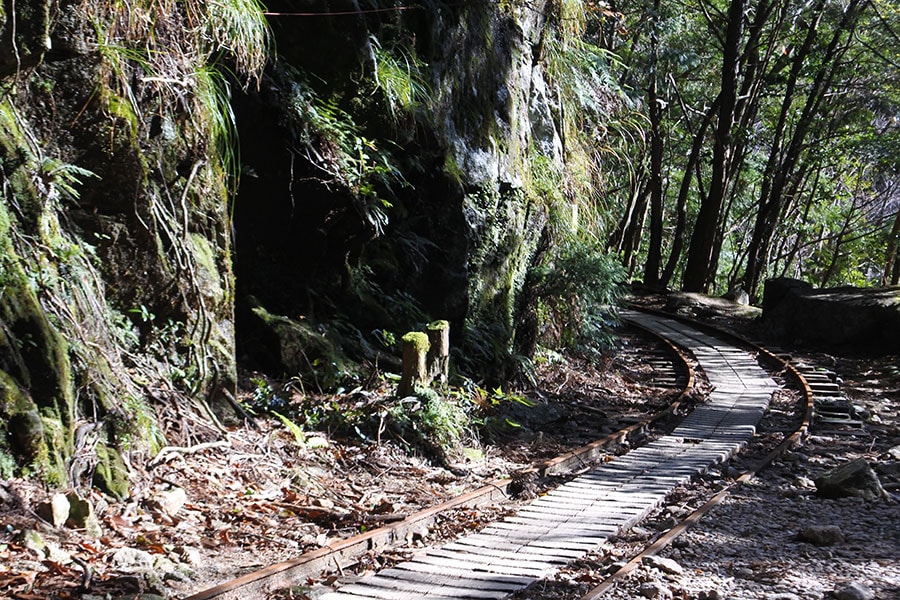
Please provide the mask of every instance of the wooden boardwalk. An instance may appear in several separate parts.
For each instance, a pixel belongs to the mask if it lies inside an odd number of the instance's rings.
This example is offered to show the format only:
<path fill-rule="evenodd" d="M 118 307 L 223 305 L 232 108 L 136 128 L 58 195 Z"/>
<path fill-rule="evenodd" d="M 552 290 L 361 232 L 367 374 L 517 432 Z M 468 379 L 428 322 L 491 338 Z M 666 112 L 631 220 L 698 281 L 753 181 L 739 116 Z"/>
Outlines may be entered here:
<path fill-rule="evenodd" d="M 555 571 L 563 565 L 599 548 L 606 539 L 636 524 L 665 499 L 669 491 L 717 463 L 723 462 L 749 441 L 777 386 L 749 353 L 676 321 L 626 310 L 623 318 L 660 333 L 693 353 L 714 388 L 708 402 L 696 408 L 673 432 L 580 476 L 521 508 L 513 515 L 444 546 L 427 550 L 411 560 L 321 596 L 322 600 L 502 599 Z"/>

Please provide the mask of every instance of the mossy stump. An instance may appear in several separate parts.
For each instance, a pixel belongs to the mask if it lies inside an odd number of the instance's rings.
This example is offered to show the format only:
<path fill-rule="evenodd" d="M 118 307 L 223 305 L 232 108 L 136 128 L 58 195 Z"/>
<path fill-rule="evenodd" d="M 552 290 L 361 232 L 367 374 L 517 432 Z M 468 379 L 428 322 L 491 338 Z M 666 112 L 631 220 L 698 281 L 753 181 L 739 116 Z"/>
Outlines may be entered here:
<path fill-rule="evenodd" d="M 449 352 L 450 348 L 449 337 L 449 323 L 445 320 L 440 320 L 430 323 L 426 328 L 426 332 L 430 345 L 426 358 L 427 364 L 428 377 L 432 380 L 438 380 L 440 384 L 444 384 L 448 381 L 449 367 Z"/>
<path fill-rule="evenodd" d="M 428 369 L 427 356 L 431 345 L 427 334 L 420 332 L 410 332 L 401 337 L 402 359 L 402 371 L 397 393 L 398 397 L 405 397 L 413 394 L 414 388 L 418 386 L 427 387 L 431 382 Z"/>

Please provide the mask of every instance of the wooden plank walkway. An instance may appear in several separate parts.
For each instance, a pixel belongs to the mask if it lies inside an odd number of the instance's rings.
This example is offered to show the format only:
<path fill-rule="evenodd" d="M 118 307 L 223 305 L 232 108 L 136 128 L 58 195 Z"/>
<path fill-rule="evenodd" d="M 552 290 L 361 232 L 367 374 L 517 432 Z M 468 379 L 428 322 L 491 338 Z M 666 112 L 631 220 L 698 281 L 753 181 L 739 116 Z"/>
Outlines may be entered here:
<path fill-rule="evenodd" d="M 749 353 L 674 320 L 626 310 L 622 318 L 658 332 L 694 354 L 714 388 L 708 402 L 698 407 L 671 433 L 578 477 L 521 508 L 515 514 L 439 548 L 428 549 L 415 558 L 321 596 L 321 600 L 502 599 L 557 570 L 561 566 L 599 548 L 604 541 L 639 522 L 661 502 L 671 489 L 730 457 L 749 441 L 777 386 Z"/>

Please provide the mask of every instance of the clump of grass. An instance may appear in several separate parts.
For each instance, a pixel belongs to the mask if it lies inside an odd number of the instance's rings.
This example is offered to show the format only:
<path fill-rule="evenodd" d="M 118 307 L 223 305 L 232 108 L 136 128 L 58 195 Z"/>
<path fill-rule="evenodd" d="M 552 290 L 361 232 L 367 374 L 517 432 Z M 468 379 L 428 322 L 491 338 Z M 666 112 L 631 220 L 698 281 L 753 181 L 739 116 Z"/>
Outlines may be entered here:
<path fill-rule="evenodd" d="M 398 120 L 401 113 L 414 113 L 431 97 L 431 91 L 421 75 L 422 63 L 413 53 L 398 46 L 391 51 L 383 48 L 375 36 L 371 36 L 370 41 L 375 59 L 374 80 L 377 87 L 384 96 L 389 113 L 394 121 Z"/>

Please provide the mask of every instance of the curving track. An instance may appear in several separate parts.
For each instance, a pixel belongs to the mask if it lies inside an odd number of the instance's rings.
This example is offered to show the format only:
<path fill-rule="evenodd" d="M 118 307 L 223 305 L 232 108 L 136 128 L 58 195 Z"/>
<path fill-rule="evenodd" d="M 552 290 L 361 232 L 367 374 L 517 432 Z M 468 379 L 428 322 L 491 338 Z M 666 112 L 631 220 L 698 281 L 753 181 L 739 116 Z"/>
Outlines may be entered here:
<path fill-rule="evenodd" d="M 447 545 L 425 551 L 421 556 L 323 596 L 321 600 L 419 599 L 502 599 L 555 571 L 560 566 L 597 548 L 608 538 L 638 522 L 664 499 L 672 488 L 728 458 L 750 440 L 776 386 L 753 355 L 725 341 L 668 318 L 627 311 L 622 315 L 626 320 L 660 334 L 693 353 L 714 388 L 708 402 L 696 408 L 678 427 L 668 434 L 583 475 L 532 502 L 505 519 Z"/>

